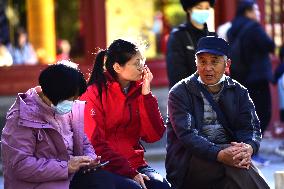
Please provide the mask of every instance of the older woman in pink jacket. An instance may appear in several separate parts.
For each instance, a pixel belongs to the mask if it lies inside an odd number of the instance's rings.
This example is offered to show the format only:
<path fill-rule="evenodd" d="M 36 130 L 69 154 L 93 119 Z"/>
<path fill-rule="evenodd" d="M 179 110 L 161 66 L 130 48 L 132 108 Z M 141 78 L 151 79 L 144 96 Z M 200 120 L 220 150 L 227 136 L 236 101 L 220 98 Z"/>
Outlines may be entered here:
<path fill-rule="evenodd" d="M 32 88 L 23 94 L 19 94 L 15 102 L 7 113 L 7 121 L 2 133 L 2 154 L 4 178 L 4 189 L 29 189 L 33 188 L 42 189 L 66 189 L 70 188 L 74 189 L 79 188 L 82 182 L 88 182 L 91 189 L 96 189 L 107 188 L 112 189 L 112 181 L 108 180 L 110 174 L 97 168 L 100 162 L 100 156 L 97 156 L 92 146 L 86 137 L 83 130 L 83 116 L 85 104 L 75 99 L 86 90 L 86 82 L 81 72 L 76 68 L 66 64 L 66 62 L 63 62 L 49 66 L 41 72 L 39 79 L 40 86 Z M 98 182 L 103 179 L 105 182 Z"/>

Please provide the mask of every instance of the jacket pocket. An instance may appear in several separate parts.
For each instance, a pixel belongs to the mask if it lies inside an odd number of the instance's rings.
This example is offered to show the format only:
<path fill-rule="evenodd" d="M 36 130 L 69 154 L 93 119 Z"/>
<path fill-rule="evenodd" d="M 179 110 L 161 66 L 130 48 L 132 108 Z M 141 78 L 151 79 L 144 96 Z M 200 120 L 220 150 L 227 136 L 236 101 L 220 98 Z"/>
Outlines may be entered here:
<path fill-rule="evenodd" d="M 49 137 L 46 132 L 45 129 L 36 129 L 35 132 L 36 138 L 35 155 L 38 157 L 56 157 L 56 149 L 53 147 L 51 146 L 55 146 L 51 143 L 53 141 L 49 140 Z"/>

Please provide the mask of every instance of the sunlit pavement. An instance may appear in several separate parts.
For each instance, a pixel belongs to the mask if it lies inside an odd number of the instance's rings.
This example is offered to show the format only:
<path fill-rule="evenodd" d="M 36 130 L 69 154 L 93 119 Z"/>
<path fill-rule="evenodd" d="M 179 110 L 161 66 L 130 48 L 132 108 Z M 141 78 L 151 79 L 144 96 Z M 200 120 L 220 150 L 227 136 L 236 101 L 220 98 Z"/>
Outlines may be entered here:
<path fill-rule="evenodd" d="M 284 161 L 280 162 L 272 163 L 270 165 L 265 167 L 261 168 L 260 169 L 264 175 L 267 180 L 268 183 L 271 188 L 272 189 L 274 189 L 274 173 L 275 171 L 284 170 Z M 164 165 L 164 161 L 160 160 L 161 161 L 151 161 L 149 162 L 150 166 L 151 166 L 160 173 L 164 176 L 166 175 Z M 0 177 L 0 189 L 4 189 L 3 182 L 3 177 Z"/>
<path fill-rule="evenodd" d="M 280 139 L 263 139 L 260 149 L 260 155 L 265 158 L 270 160 L 271 162 L 268 166 L 260 167 L 259 168 L 265 177 L 271 189 L 275 189 L 274 182 L 274 175 L 275 171 L 284 171 L 284 157 L 280 157 L 275 154 L 274 149 L 283 141 Z M 151 166 L 164 176 L 166 175 L 165 169 L 164 166 L 164 159 L 166 151 L 164 146 L 165 142 L 165 138 L 158 142 L 160 143 L 156 143 L 152 145 L 145 145 L 147 152 L 146 150 L 145 156 L 147 160 L 150 165 Z M 3 182 L 3 178 L 4 177 L 0 176 L 0 189 L 4 189 Z"/>
<path fill-rule="evenodd" d="M 262 172 L 267 180 L 268 183 L 271 188 L 274 189 L 274 171 L 284 171 L 284 158 L 278 156 L 274 154 L 275 148 L 280 145 L 280 144 L 284 139 L 274 138 L 275 139 L 269 138 L 263 138 L 260 149 L 260 155 L 272 161 L 271 162 L 270 165 L 263 167 L 259 167 Z M 164 159 L 166 151 L 165 148 L 165 136 L 163 139 L 153 144 L 144 144 L 146 151 L 145 155 L 150 165 L 164 176 L 166 175 L 164 165 Z M 153 94 L 157 96 L 159 104 L 160 110 L 165 119 L 166 112 L 167 100 L 168 89 L 166 87 L 153 89 Z M 0 176 L 0 189 L 4 189 L 3 182 L 3 178 L 4 177 Z M 11 105 L 12 101 L 12 99 L 10 103 Z"/>
<path fill-rule="evenodd" d="M 284 157 L 280 157 L 274 153 L 274 149 L 284 140 L 278 139 L 266 139 L 266 138 L 262 140 L 262 141 L 259 155 L 271 161 L 269 165 L 267 166 L 258 167 L 263 174 L 267 181 L 271 189 L 275 189 L 274 180 L 274 175 L 275 171 L 284 171 Z M 165 148 L 151 148 L 149 144 L 147 152 L 146 153 L 146 158 L 151 166 L 164 176 L 166 175 L 165 169 L 164 166 L 164 162 L 165 152 L 166 154 Z M 284 189 L 284 185 L 283 188 Z"/>
<path fill-rule="evenodd" d="M 274 151 L 276 147 L 280 145 L 284 140 L 284 138 L 281 139 L 277 138 L 264 138 L 261 143 L 260 150 L 260 156 L 261 156 L 271 161 L 271 163 L 267 166 L 262 167 L 258 167 L 261 171 L 266 179 L 271 189 L 275 189 L 274 182 L 274 172 L 277 171 L 284 171 L 284 157 L 280 157 L 276 155 L 275 155 Z M 164 158 L 166 152 L 165 149 L 165 136 L 162 140 L 155 144 L 150 145 L 146 144 L 145 145 L 147 150 L 146 152 L 146 156 L 149 160 L 149 164 L 158 171 L 165 177 Z M 153 93 L 158 99 L 160 110 L 164 118 L 165 118 L 166 114 L 166 110 L 168 94 L 168 90 L 165 86 L 161 88 L 154 88 L 152 91 Z M 283 188 L 284 189 L 284 185 Z"/>
<path fill-rule="evenodd" d="M 270 165 L 260 168 L 260 169 L 267 181 L 271 189 L 273 189 L 275 188 L 274 183 L 274 173 L 275 171 L 284 170 L 284 161 L 281 162 L 273 163 L 270 164 Z M 157 171 L 164 176 L 166 175 L 164 165 L 164 161 L 152 161 L 148 163 L 151 165 L 149 166 L 151 166 Z"/>

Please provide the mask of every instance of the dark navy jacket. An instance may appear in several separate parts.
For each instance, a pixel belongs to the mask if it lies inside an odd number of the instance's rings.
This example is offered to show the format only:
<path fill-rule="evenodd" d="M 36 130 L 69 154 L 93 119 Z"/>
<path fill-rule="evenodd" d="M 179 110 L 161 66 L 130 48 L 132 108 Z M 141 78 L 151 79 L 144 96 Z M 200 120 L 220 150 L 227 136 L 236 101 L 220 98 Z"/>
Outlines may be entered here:
<path fill-rule="evenodd" d="M 169 37 L 167 45 L 166 64 L 167 62 L 167 71 L 169 82 L 169 86 L 170 88 L 179 81 L 184 78 L 188 77 L 196 71 L 195 58 L 195 50 L 199 39 L 208 35 L 215 35 L 215 33 L 209 32 L 206 23 L 203 31 L 196 28 L 190 23 L 185 23 L 187 24 L 182 24 L 172 30 Z"/>
<path fill-rule="evenodd" d="M 204 110 L 204 103 L 200 92 L 192 78 L 199 76 L 196 74 L 178 82 L 169 92 L 167 128 L 167 147 L 166 164 L 167 178 L 175 188 L 179 188 L 188 169 L 191 156 L 194 155 L 209 161 L 217 161 L 217 155 L 221 148 L 200 135 L 199 132 L 202 125 Z M 231 141 L 242 142 L 249 144 L 253 147 L 254 153 L 258 152 L 261 136 L 259 121 L 252 101 L 246 89 L 236 81 L 227 76 L 224 82 L 224 88 L 220 96 L 219 103 L 221 109 L 228 121 L 227 127 L 233 135 Z"/>
<path fill-rule="evenodd" d="M 232 43 L 238 35 L 241 30 L 246 24 L 250 23 L 254 23 L 247 30 L 244 34 L 241 40 L 243 50 L 242 56 L 245 57 L 245 64 L 248 64 L 249 70 L 247 77 L 244 82 L 244 84 L 249 84 L 261 81 L 272 81 L 272 69 L 271 62 L 269 57 L 269 53 L 274 51 L 275 45 L 272 39 L 267 35 L 265 31 L 259 23 L 248 18 L 242 16 L 238 16 L 232 21 L 232 25 L 227 34 L 228 39 L 229 43 Z"/>

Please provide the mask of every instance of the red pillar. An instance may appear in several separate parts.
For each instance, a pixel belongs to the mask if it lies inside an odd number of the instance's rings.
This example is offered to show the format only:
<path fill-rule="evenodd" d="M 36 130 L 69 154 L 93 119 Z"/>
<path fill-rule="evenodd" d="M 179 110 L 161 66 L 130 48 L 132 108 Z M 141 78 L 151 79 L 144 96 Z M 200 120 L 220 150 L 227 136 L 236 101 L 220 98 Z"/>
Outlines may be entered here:
<path fill-rule="evenodd" d="M 264 27 L 265 25 L 266 24 L 268 23 L 265 23 L 265 17 L 267 13 L 265 11 L 265 0 L 257 0 L 257 4 L 258 4 L 261 15 L 261 23 Z"/>
<path fill-rule="evenodd" d="M 238 0 L 218 0 L 215 5 L 214 10 L 215 8 L 215 26 L 216 28 L 220 25 L 228 21 L 231 21 L 235 16 L 236 11 L 238 4 Z M 261 14 L 261 24 L 264 25 L 265 23 L 265 0 L 257 0 L 257 5 L 258 3 Z"/>
<path fill-rule="evenodd" d="M 281 11 L 280 16 L 280 20 L 281 34 L 281 39 L 282 43 L 280 43 L 284 45 L 284 9 L 283 4 L 284 6 L 284 0 L 280 0 L 280 5 L 282 5 L 280 8 L 280 13 Z"/>
<path fill-rule="evenodd" d="M 81 30 L 81 34 L 83 38 L 84 42 L 85 54 L 85 59 L 84 63 L 87 64 L 92 64 L 94 59 L 94 54 L 97 50 L 99 48 L 106 48 L 106 15 L 105 0 L 80 0 L 80 10 Z"/>
<path fill-rule="evenodd" d="M 214 8 L 215 10 L 215 26 L 216 28 L 220 25 L 228 21 L 230 21 L 234 18 L 236 10 L 237 4 L 237 0 L 217 0 Z"/>

